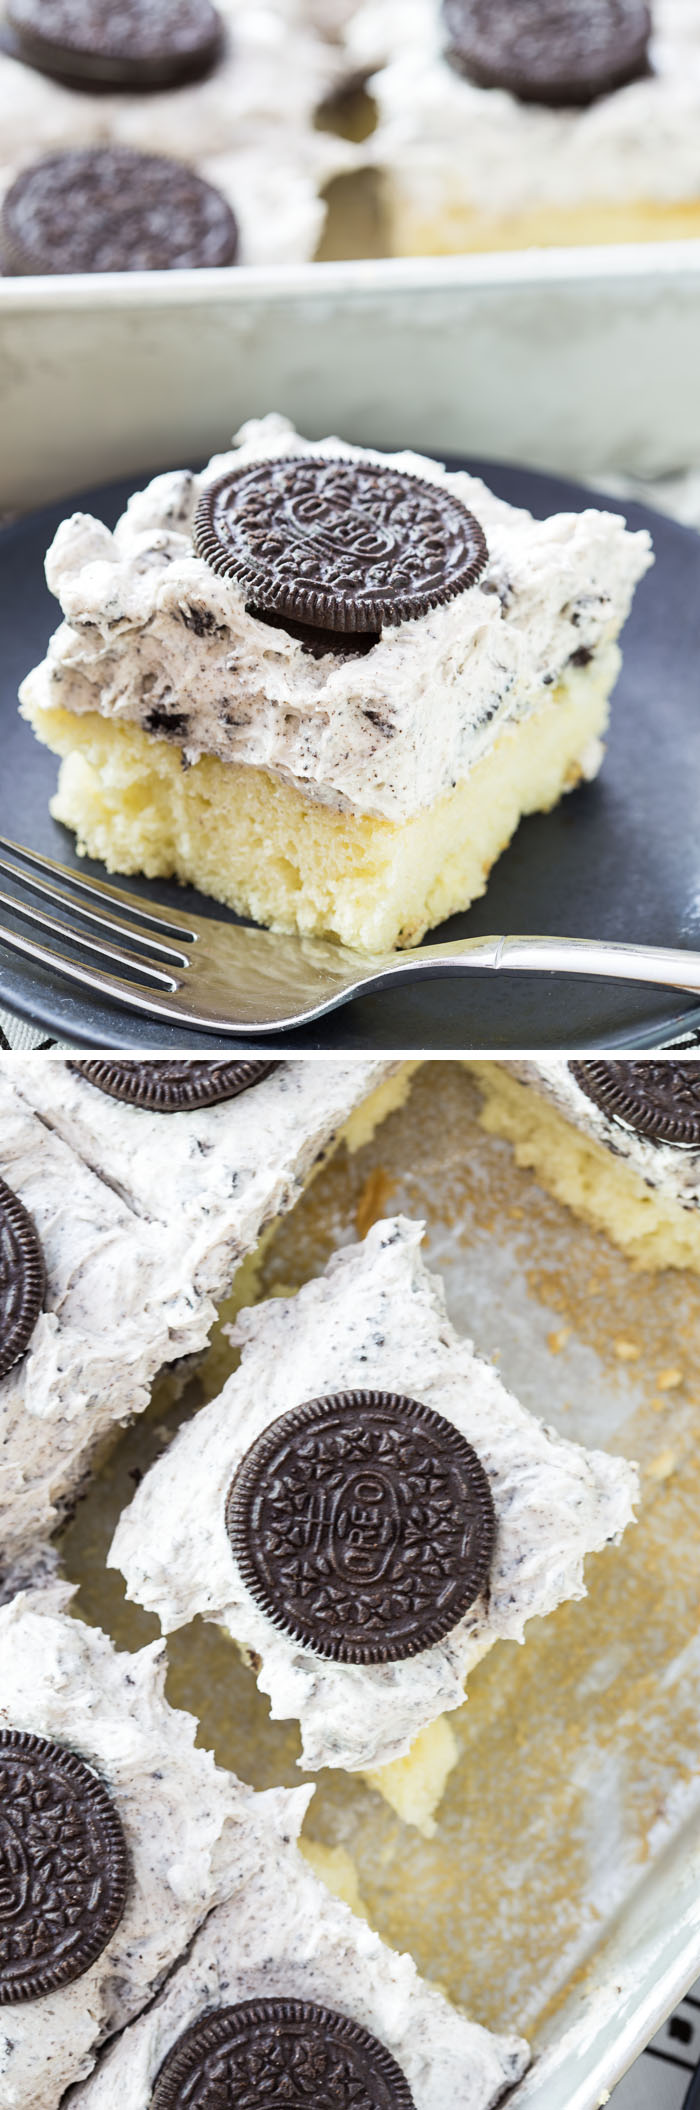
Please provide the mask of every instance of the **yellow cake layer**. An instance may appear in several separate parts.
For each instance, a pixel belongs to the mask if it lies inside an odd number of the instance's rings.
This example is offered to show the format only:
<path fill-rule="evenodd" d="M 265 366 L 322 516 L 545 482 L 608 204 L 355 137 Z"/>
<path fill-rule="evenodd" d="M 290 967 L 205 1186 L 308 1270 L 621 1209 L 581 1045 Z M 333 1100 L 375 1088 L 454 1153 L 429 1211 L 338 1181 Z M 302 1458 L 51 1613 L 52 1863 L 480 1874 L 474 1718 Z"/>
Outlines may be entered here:
<path fill-rule="evenodd" d="M 513 1143 L 518 1164 L 533 1170 L 546 1190 L 608 1235 L 636 1265 L 643 1269 L 688 1268 L 700 1273 L 700 1210 L 688 1210 L 649 1187 L 633 1168 L 568 1122 L 561 1113 L 535 1090 L 521 1084 L 498 1063 L 468 1062 L 483 1095 L 481 1126 Z"/>
<path fill-rule="evenodd" d="M 417 1736 L 408 1754 L 381 1767 L 366 1770 L 364 1775 L 369 1785 L 379 1792 L 404 1823 L 414 1827 L 428 1839 L 434 1836 L 436 1828 L 436 1812 L 442 1799 L 448 1779 L 459 1759 L 459 1745 L 448 1718 L 443 1715 L 427 1725 Z"/>
<path fill-rule="evenodd" d="M 342 1846 L 330 1846 L 302 1834 L 299 1840 L 299 1848 L 304 1858 L 329 1891 L 343 1902 L 361 1919 L 368 1919 L 368 1914 L 360 1891 L 358 1872 L 350 1853 Z"/>
<path fill-rule="evenodd" d="M 418 200 L 388 174 L 383 187 L 383 208 L 389 224 L 392 253 L 404 256 L 453 254 L 603 244 L 679 240 L 700 236 L 700 200 L 666 204 L 648 202 L 590 205 L 574 207 L 547 207 L 504 216 L 489 215 L 469 208 L 460 199 L 442 209 L 438 218 L 427 214 Z"/>
<path fill-rule="evenodd" d="M 400 1063 L 395 1070 L 370 1092 L 350 1113 L 332 1144 L 328 1146 L 328 1155 L 343 1142 L 348 1152 L 352 1157 L 371 1141 L 378 1129 L 391 1114 L 405 1106 L 414 1076 L 420 1065 L 419 1059 L 409 1059 Z"/>
<path fill-rule="evenodd" d="M 79 851 L 102 861 L 110 872 L 182 879 L 261 924 L 280 929 L 335 936 L 350 947 L 370 951 L 416 945 L 427 930 L 483 894 L 492 864 L 509 842 L 523 814 L 551 808 L 584 774 L 586 753 L 607 727 L 609 697 L 621 664 L 618 646 L 610 643 L 584 668 L 571 667 L 542 707 L 509 728 L 455 790 L 404 824 L 330 809 L 266 772 L 205 756 L 185 770 L 177 747 L 126 722 L 25 704 L 24 711 L 39 738 L 63 758 L 52 814 L 76 833 Z"/>

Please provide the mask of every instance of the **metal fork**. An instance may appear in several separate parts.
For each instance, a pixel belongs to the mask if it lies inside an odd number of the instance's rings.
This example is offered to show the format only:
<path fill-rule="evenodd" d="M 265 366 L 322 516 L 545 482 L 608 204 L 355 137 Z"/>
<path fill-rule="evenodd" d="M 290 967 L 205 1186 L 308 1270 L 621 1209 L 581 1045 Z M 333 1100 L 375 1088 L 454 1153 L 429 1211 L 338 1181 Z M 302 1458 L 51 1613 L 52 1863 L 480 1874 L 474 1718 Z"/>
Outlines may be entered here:
<path fill-rule="evenodd" d="M 481 970 L 572 974 L 648 983 L 700 994 L 700 954 L 687 951 L 556 937 L 492 936 L 423 945 L 418 951 L 363 956 L 329 940 L 285 935 L 197 916 L 181 916 L 106 883 L 99 883 L 0 836 L 0 869 L 42 903 L 0 890 L 0 905 L 53 939 L 65 941 L 94 957 L 94 965 L 0 923 L 0 943 L 63 978 L 153 1018 L 227 1034 L 259 1035 L 293 1029 L 317 1018 L 370 989 L 389 989 L 396 983 Z M 65 912 L 60 918 L 43 906 L 43 899 Z"/>

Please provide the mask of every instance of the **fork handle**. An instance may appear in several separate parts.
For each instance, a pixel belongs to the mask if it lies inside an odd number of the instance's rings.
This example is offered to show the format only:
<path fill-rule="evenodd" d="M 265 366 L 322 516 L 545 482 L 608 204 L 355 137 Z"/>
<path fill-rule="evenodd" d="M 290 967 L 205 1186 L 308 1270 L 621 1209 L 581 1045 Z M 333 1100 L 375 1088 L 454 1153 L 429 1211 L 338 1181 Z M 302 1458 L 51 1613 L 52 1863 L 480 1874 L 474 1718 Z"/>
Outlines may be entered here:
<path fill-rule="evenodd" d="M 618 942 L 538 936 L 505 936 L 422 945 L 416 953 L 406 952 L 392 956 L 398 971 L 411 972 L 411 963 L 420 974 L 437 974 L 461 965 L 520 972 L 559 973 L 636 982 L 669 987 L 700 994 L 700 953 L 668 948 L 624 944 Z"/>

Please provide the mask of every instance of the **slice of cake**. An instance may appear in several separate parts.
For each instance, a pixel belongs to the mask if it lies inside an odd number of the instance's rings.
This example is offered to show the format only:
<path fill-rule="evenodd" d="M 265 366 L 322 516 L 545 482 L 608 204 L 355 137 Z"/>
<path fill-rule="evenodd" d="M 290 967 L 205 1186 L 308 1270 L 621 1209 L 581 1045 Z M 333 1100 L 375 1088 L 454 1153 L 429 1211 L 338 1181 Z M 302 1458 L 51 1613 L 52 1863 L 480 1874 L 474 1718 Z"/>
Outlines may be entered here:
<path fill-rule="evenodd" d="M 346 32 L 350 58 L 360 71 L 378 67 L 369 84 L 378 109 L 378 128 L 367 144 L 367 156 L 380 171 L 389 246 L 397 255 L 440 254 L 550 246 L 684 238 L 700 233 L 700 22 L 697 9 L 681 0 L 655 0 L 651 12 L 643 0 L 561 0 L 544 9 L 537 0 L 368 0 Z"/>
<path fill-rule="evenodd" d="M 68 2086 L 91 2071 L 99 2045 L 144 2009 L 215 1906 L 230 1897 L 238 1880 L 239 1843 L 254 1796 L 194 1744 L 198 1725 L 191 1715 L 170 1709 L 164 1697 L 165 1658 L 159 1642 L 134 1654 L 118 1653 L 104 1634 L 69 1616 L 71 1589 L 55 1584 L 48 1590 L 22 1594 L 0 1609 L 0 2098 L 4 2110 L 56 2110 Z"/>
<path fill-rule="evenodd" d="M 198 1107 L 192 1079 L 222 1095 L 234 1088 L 231 1073 L 256 1064 L 155 1062 L 95 1065 L 135 1090 L 158 1086 L 162 1096 L 187 1086 L 192 1103 L 167 1115 L 111 1098 L 78 1069 L 16 1057 L 0 1063 L 0 1568 L 7 1589 L 73 1502 L 96 1454 L 119 1427 L 147 1408 L 154 1379 L 163 1367 L 205 1349 L 221 1298 L 267 1226 L 293 1203 L 304 1184 L 344 1134 L 361 1141 L 407 1087 L 397 1066 L 380 1062 L 257 1065 L 272 1072 L 237 1097 Z"/>
<path fill-rule="evenodd" d="M 521 2076 L 528 2063 L 528 2047 L 516 2036 L 496 2036 L 473 2022 L 419 1976 L 409 1955 L 393 1953 L 347 1906 L 330 1896 L 298 1852 L 296 1837 L 309 1797 L 308 1788 L 251 1796 L 240 1832 L 238 1878 L 228 1904 L 214 1911 L 159 1998 L 105 2053 L 94 2074 L 70 2099 L 76 2110 L 205 2110 L 270 2109 L 273 2103 L 335 2110 L 435 2110 L 489 2110 Z"/>
<path fill-rule="evenodd" d="M 469 1063 L 483 1095 L 483 1127 L 513 1142 L 519 1164 L 533 1168 L 544 1187 L 604 1232 L 640 1267 L 651 1269 L 670 1267 L 700 1269 L 700 1064 L 694 1060 L 574 1061 L 548 1057 L 547 1062 Z"/>
<path fill-rule="evenodd" d="M 405 1765 L 417 1741 L 463 1702 L 466 1674 L 498 1639 L 523 1640 L 526 1621 L 584 1593 L 583 1557 L 618 1540 L 632 1516 L 636 1470 L 624 1460 L 565 1442 L 520 1406 L 492 1366 L 453 1330 L 446 1313 L 440 1280 L 428 1273 L 421 1258 L 422 1227 L 403 1218 L 381 1220 L 360 1245 L 336 1253 L 324 1274 L 290 1299 L 276 1299 L 241 1314 L 232 1337 L 243 1346 L 241 1366 L 145 1476 L 130 1507 L 120 1519 L 109 1560 L 124 1572 L 129 1596 L 156 1613 L 167 1633 L 199 1615 L 218 1622 L 255 1665 L 274 1720 L 296 1716 L 302 1729 L 303 1764 L 364 1770 L 404 1815 L 415 1815 Z M 425 1824 L 454 1754 L 418 1743 L 420 1821 Z"/>
<path fill-rule="evenodd" d="M 334 88 L 340 69 L 336 49 L 316 33 L 299 0 L 226 0 L 217 10 L 209 0 L 148 0 L 123 0 L 118 13 L 93 1 L 9 0 L 0 56 L 0 201 L 30 163 L 70 148 L 130 148 L 148 154 L 174 157 L 212 184 L 233 210 L 239 233 L 238 263 L 285 263 L 312 257 L 325 221 L 322 185 L 353 159 L 347 143 L 314 129 L 314 109 Z"/>
<path fill-rule="evenodd" d="M 540 521 L 494 497 L 481 482 L 415 454 L 387 456 L 328 440 L 305 443 L 284 419 L 272 417 L 244 428 L 234 452 L 215 458 L 201 478 L 185 472 L 159 477 L 133 499 L 114 532 L 81 513 L 62 523 L 47 559 L 47 576 L 66 616 L 42 664 L 22 684 L 21 708 L 39 738 L 64 758 L 52 810 L 110 870 L 180 877 L 265 925 L 337 936 L 350 946 L 372 951 L 415 944 L 429 927 L 484 892 L 489 870 L 525 813 L 553 806 L 565 790 L 597 773 L 620 656 L 618 639 L 636 584 L 652 561 L 647 533 L 629 534 L 619 516 L 590 510 Z"/>

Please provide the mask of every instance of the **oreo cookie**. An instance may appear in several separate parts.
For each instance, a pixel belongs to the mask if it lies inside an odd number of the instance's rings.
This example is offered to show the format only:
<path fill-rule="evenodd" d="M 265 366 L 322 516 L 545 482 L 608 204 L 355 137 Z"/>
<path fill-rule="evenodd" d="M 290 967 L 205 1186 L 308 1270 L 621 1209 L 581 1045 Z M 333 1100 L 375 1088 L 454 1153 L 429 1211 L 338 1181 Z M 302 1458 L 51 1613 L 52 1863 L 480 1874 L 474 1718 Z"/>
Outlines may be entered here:
<path fill-rule="evenodd" d="M 128 1880 L 127 1850 L 120 1819 L 110 1797 L 97 1775 L 72 1751 L 28 1732 L 0 1730 L 0 2006 L 39 1999 L 75 1981 L 91 1967 L 113 1936 L 124 1912 Z"/>
<path fill-rule="evenodd" d="M 580 0 L 443 0 L 443 18 L 448 40 L 445 55 L 452 67 L 480 87 L 508 90 L 516 99 L 555 108 L 584 106 L 650 73 L 649 46 L 652 30 L 651 13 L 644 0 Z"/>
<path fill-rule="evenodd" d="M 0 1379 L 4 1378 L 26 1352 L 44 1301 L 46 1279 L 43 1255 L 35 1226 L 23 1204 L 6 1183 L 0 1178 Z"/>
<path fill-rule="evenodd" d="M 277 1419 L 252 1446 L 231 1483 L 226 1506 L 226 1530 L 244 1582 L 274 1623 L 316 1654 L 342 1663 L 371 1664 L 407 1659 L 436 1644 L 454 1628 L 487 1584 L 495 1540 L 495 1516 L 488 1477 L 477 1455 L 453 1425 L 421 1403 L 394 1393 L 359 1390 L 318 1398 Z"/>
<path fill-rule="evenodd" d="M 237 222 L 225 198 L 186 165 L 161 156 L 144 155 L 122 145 L 74 149 L 50 155 L 22 170 L 6 195 L 0 216 L 0 247 L 5 275 L 47 275 L 224 267 L 235 263 L 238 244 Z"/>
<path fill-rule="evenodd" d="M 569 1068 L 580 1088 L 606 1116 L 651 1141 L 689 1149 L 700 1150 L 700 1062 L 645 1061 L 612 1061 L 570 1062 Z"/>
<path fill-rule="evenodd" d="M 107 1095 L 148 1110 L 168 1114 L 211 1106 L 234 1098 L 259 1083 L 279 1066 L 275 1061 L 168 1059 L 140 1061 L 95 1059 L 83 1062 L 69 1062 L 68 1067 Z"/>
<path fill-rule="evenodd" d="M 167 2056 L 156 2079 L 150 2110 L 215 2110 L 273 2110 L 273 2105 L 288 2110 L 375 2110 L 415 2110 L 414 2100 L 405 2077 L 391 2054 L 370 2032 L 344 2015 L 311 2002 L 278 1998 L 248 2002 L 207 2013 L 183 2033 Z"/>
<path fill-rule="evenodd" d="M 237 580 L 256 615 L 269 619 L 277 617 L 324 632 L 353 637 L 417 618 L 475 584 L 488 560 L 484 530 L 464 504 L 446 488 L 370 460 L 302 456 L 258 462 L 229 471 L 205 490 L 198 505 L 193 532 L 196 553 L 217 573 Z"/>
<path fill-rule="evenodd" d="M 13 41 L 13 55 L 68 86 L 88 89 L 146 91 L 170 88 L 202 77 L 216 64 L 223 48 L 223 23 L 212 0 L 7 0 L 7 18 Z"/>

